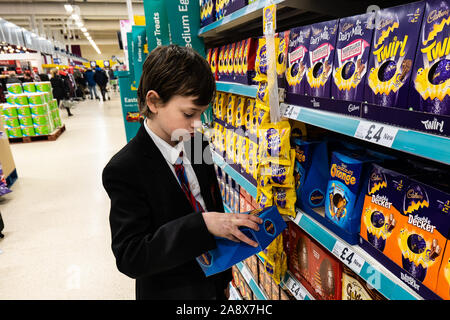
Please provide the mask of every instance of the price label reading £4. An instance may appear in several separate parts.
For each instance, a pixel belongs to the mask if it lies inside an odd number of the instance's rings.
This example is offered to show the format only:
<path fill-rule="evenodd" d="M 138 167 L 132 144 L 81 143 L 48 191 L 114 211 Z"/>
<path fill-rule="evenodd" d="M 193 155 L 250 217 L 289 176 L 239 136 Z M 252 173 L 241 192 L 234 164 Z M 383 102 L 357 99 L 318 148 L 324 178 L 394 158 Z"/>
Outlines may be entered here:
<path fill-rule="evenodd" d="M 296 280 L 290 276 L 286 283 L 285 284 L 286 286 L 289 290 L 294 296 L 297 300 L 305 300 L 305 299 L 307 295 L 306 290 L 299 284 L 297 280 Z"/>
<path fill-rule="evenodd" d="M 284 116 L 291 119 L 297 119 L 301 109 L 300 108 L 300 107 L 292 105 L 286 105 L 286 110 L 285 108 Z"/>
<path fill-rule="evenodd" d="M 350 247 L 343 243 L 339 241 L 336 241 L 335 245 L 333 248 L 332 253 L 338 257 L 344 263 L 350 268 L 358 274 L 360 273 L 363 266 L 365 262 L 366 261 L 353 251 Z"/>
<path fill-rule="evenodd" d="M 387 147 L 391 147 L 393 143 L 398 132 L 398 128 L 392 127 L 384 124 L 365 121 L 361 120 L 355 132 L 354 137 L 361 139 Z"/>

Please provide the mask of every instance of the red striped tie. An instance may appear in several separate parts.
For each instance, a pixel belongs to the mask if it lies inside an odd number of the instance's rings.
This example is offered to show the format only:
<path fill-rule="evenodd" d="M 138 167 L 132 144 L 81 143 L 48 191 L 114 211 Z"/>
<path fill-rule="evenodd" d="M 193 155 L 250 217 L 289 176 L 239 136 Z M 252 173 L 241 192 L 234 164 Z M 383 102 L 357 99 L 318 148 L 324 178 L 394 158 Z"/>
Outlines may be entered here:
<path fill-rule="evenodd" d="M 177 160 L 175 166 L 174 164 L 176 174 L 179 181 L 182 189 L 187 197 L 195 212 L 203 212 L 204 210 L 200 203 L 198 202 L 192 193 L 190 189 L 189 183 L 185 172 L 185 168 L 182 161 L 183 153 L 181 150 L 179 158 Z"/>

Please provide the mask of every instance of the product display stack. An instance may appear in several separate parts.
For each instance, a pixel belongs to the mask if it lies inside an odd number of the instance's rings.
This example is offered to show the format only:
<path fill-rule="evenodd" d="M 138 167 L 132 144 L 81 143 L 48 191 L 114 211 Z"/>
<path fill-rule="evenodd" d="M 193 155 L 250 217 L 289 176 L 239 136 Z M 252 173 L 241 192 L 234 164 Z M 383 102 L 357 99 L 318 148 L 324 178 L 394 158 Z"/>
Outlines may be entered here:
<path fill-rule="evenodd" d="M 53 99 L 52 90 L 50 82 L 31 82 L 21 84 L 19 83 L 7 84 L 8 93 L 6 96 L 6 104 L 3 104 L 3 115 L 5 118 L 6 130 L 9 138 L 31 137 L 35 136 L 50 135 L 55 129 L 60 128 L 62 124 L 56 100 Z"/>
<path fill-rule="evenodd" d="M 228 22 L 246 26 L 244 16 L 262 10 L 264 36 L 256 32 L 251 38 L 225 43 L 218 35 L 207 34 L 217 38 L 205 53 L 219 87 L 213 105 L 214 120 L 209 131 L 220 189 L 228 212 L 245 212 L 276 207 L 289 226 L 262 251 L 233 266 L 233 284 L 243 299 L 318 299 L 323 300 L 450 299 L 450 191 L 448 167 L 450 160 L 449 118 L 450 4 L 444 0 L 429 0 L 408 3 L 395 7 L 305 25 L 301 24 L 276 32 L 276 9 L 271 5 L 260 10 L 248 5 L 240 18 L 222 19 L 224 3 L 202 2 L 202 24 L 226 28 Z"/>

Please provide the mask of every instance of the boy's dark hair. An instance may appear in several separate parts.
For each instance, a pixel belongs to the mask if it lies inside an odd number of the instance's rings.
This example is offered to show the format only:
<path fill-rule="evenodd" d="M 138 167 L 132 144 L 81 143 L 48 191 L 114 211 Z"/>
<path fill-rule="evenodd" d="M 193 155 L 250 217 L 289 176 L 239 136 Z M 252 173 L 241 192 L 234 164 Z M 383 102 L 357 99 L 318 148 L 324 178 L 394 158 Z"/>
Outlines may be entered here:
<path fill-rule="evenodd" d="M 140 81 L 137 93 L 140 113 L 146 117 L 150 117 L 152 113 L 147 106 L 146 100 L 146 96 L 149 90 L 153 90 L 157 92 L 160 98 L 159 102 L 165 104 L 175 95 L 197 97 L 193 101 L 194 105 L 203 106 L 207 105 L 213 100 L 215 93 L 215 80 L 210 67 L 206 60 L 193 49 L 176 45 L 171 45 L 167 46 L 160 46 L 153 50 L 146 59 L 143 66 L 143 72 Z"/>

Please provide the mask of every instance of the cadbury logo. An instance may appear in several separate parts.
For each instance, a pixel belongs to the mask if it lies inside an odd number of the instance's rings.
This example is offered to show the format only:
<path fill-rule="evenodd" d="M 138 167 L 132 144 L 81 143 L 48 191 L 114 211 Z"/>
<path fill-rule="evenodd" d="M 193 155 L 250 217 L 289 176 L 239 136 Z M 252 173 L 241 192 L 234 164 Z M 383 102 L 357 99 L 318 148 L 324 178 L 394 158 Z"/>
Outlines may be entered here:
<path fill-rule="evenodd" d="M 381 175 L 379 175 L 375 172 L 373 173 L 372 173 L 371 177 L 371 181 L 375 182 L 380 181 L 384 180 L 383 179 Z"/>
<path fill-rule="evenodd" d="M 381 20 L 377 28 L 379 30 L 383 29 L 385 27 L 394 23 L 394 20 L 393 19 L 389 19 L 387 20 Z"/>
<path fill-rule="evenodd" d="M 407 194 L 407 198 L 410 199 L 423 199 L 423 195 L 420 194 L 414 191 L 414 189 L 409 189 L 411 190 L 408 190 Z"/>
<path fill-rule="evenodd" d="M 449 10 L 435 10 L 431 11 L 427 19 L 427 23 L 431 23 L 441 18 L 449 15 Z"/>
<path fill-rule="evenodd" d="M 424 121 L 421 121 L 424 126 L 426 130 L 438 130 L 441 132 L 443 132 L 444 125 L 444 121 L 442 120 L 440 123 L 435 117 L 432 121 L 428 120 Z"/>
<path fill-rule="evenodd" d="M 360 109 L 360 106 L 353 104 L 349 104 L 348 108 L 348 112 L 352 112 Z"/>

